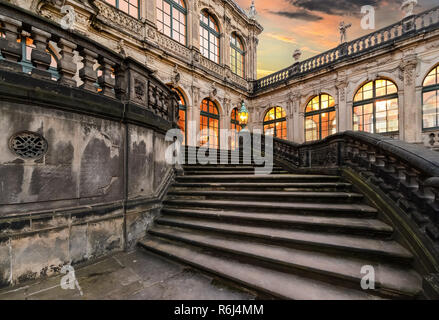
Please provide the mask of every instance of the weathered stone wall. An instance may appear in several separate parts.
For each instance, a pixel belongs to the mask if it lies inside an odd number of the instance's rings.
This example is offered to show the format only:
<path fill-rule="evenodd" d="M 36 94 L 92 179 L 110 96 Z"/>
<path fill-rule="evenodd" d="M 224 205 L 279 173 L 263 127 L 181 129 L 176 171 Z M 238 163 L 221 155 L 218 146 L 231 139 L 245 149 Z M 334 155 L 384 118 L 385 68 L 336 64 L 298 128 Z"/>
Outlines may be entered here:
<path fill-rule="evenodd" d="M 173 168 L 164 161 L 164 152 L 168 145 L 163 134 L 150 128 L 28 104 L 0 101 L 0 207 L 0 285 L 6 285 L 57 273 L 64 264 L 75 264 L 133 246 L 137 240 L 144 235 L 146 229 L 159 211 L 161 198 L 173 177 Z M 37 132 L 48 141 L 48 150 L 44 157 L 38 160 L 25 160 L 14 154 L 9 147 L 9 137 L 20 131 Z M 128 126 L 128 143 L 126 144 L 126 126 Z M 125 176 L 125 160 L 128 170 Z M 129 195 L 125 196 L 125 186 Z"/>

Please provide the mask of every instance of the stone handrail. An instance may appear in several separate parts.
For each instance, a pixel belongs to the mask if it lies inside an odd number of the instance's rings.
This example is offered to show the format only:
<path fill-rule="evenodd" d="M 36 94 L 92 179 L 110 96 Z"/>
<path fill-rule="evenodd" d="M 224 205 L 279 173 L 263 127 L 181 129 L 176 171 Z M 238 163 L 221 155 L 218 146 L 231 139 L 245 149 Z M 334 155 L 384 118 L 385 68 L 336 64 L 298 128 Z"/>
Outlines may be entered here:
<path fill-rule="evenodd" d="M 439 262 L 439 154 L 419 145 L 412 144 L 375 134 L 360 132 L 347 131 L 342 133 L 335 134 L 321 141 L 299 145 L 292 142 L 273 138 L 273 150 L 274 158 L 293 168 L 321 172 L 335 169 L 350 168 L 390 197 L 417 227 L 421 233 L 431 241 L 436 258 Z M 262 146 L 264 146 L 264 138 L 262 137 Z"/>
<path fill-rule="evenodd" d="M 290 80 L 307 74 L 345 60 L 371 51 L 380 49 L 385 46 L 391 45 L 395 42 L 439 27 L 439 6 L 430 10 L 406 18 L 396 23 L 349 42 L 342 44 L 336 48 L 330 50 L 301 62 L 298 63 L 255 81 L 254 90 L 256 92 L 275 87 Z"/>
<path fill-rule="evenodd" d="M 58 85 L 82 89 L 120 102 L 134 104 L 150 111 L 161 118 L 172 123 L 177 122 L 178 112 L 178 105 L 177 98 L 170 88 L 155 77 L 150 69 L 131 58 L 126 58 L 105 47 L 100 44 L 77 33 L 65 30 L 59 25 L 4 2 L 0 0 L 0 31 L 2 35 L 0 39 L 0 51 L 3 58 L 0 62 L 0 69 L 15 72 L 23 72 L 22 64 L 22 44 L 17 42 L 17 38 L 24 34 L 31 37 L 35 46 L 32 50 L 30 60 L 33 67 L 29 76 L 48 81 L 57 81 Z M 57 79 L 53 80 L 52 74 L 49 70 L 52 58 L 48 50 L 50 43 L 55 43 L 60 50 L 60 57 L 57 62 L 56 71 L 58 75 Z"/>

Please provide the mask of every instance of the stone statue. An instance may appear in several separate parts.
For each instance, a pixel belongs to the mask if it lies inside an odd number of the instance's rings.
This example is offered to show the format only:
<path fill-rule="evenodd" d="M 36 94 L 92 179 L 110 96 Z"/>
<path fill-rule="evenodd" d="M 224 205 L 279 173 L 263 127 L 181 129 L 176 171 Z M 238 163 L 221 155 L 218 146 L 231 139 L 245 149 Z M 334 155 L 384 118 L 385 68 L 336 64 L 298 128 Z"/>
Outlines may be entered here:
<path fill-rule="evenodd" d="M 339 27 L 341 38 L 341 44 L 347 42 L 347 35 L 346 33 L 347 29 L 351 27 L 352 25 L 351 23 L 347 24 L 343 21 L 341 22 L 340 23 Z"/>
<path fill-rule="evenodd" d="M 299 60 L 302 54 L 302 53 L 300 49 L 296 49 L 293 53 L 293 57 L 295 60 L 295 62 L 296 64 Z"/>
<path fill-rule="evenodd" d="M 405 18 L 413 15 L 414 14 L 413 12 L 415 7 L 418 3 L 418 1 L 416 0 L 405 0 L 402 4 L 401 6 L 401 10 L 405 12 Z"/>
<path fill-rule="evenodd" d="M 255 7 L 254 0 L 252 0 L 252 1 L 249 12 L 249 18 L 251 19 L 255 19 L 257 14 Z"/>

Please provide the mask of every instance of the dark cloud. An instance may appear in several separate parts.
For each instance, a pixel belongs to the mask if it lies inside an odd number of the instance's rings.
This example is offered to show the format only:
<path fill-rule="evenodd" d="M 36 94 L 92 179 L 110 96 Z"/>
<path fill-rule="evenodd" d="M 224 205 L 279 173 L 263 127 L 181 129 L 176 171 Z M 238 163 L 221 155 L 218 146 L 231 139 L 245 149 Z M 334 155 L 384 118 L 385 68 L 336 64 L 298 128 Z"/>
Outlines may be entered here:
<path fill-rule="evenodd" d="M 291 19 L 295 19 L 309 21 L 318 21 L 323 19 L 323 18 L 315 14 L 310 13 L 304 10 L 300 10 L 302 11 L 270 11 L 270 13 L 286 17 Z"/>
<path fill-rule="evenodd" d="M 298 8 L 314 12 L 319 12 L 332 15 L 338 15 L 361 16 L 361 7 L 366 5 L 370 5 L 378 8 L 380 0 L 334 0 L 330 1 L 326 0 L 287 0 L 289 3 Z M 400 3 L 400 0 L 391 0 L 389 2 Z"/>

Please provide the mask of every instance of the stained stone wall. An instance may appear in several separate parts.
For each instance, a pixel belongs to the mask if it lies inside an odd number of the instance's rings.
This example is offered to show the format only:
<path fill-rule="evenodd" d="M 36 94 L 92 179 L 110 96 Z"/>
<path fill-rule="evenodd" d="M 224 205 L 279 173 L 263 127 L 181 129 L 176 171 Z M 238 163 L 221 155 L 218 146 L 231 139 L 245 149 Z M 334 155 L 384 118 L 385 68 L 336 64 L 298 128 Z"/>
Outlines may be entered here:
<path fill-rule="evenodd" d="M 0 105 L 0 151 L 0 269 L 0 285 L 7 285 L 57 273 L 64 264 L 82 262 L 116 251 L 132 247 L 138 238 L 143 237 L 147 228 L 160 209 L 160 200 L 173 178 L 174 168 L 165 162 L 164 153 L 168 145 L 163 134 L 154 129 L 101 118 L 62 111 L 29 104 L 2 101 Z M 13 153 L 8 144 L 8 137 L 22 131 L 36 132 L 46 139 L 48 144 L 47 153 L 40 159 L 24 159 Z"/>

